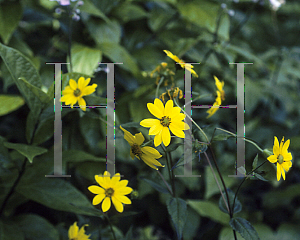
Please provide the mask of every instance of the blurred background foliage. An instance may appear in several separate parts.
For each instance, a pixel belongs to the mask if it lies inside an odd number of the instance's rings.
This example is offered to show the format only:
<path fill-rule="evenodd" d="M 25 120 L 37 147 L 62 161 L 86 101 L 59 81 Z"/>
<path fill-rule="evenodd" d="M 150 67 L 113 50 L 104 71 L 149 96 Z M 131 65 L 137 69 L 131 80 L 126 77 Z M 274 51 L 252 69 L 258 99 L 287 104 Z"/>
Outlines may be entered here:
<path fill-rule="evenodd" d="M 78 225 L 89 224 L 86 230 L 93 239 L 111 239 L 111 233 L 100 210 L 91 205 L 92 194 L 87 191 L 87 187 L 94 183 L 94 175 L 103 173 L 106 166 L 106 108 L 91 108 L 84 112 L 78 108 L 62 108 L 63 168 L 66 174 L 72 174 L 71 179 L 45 178 L 46 174 L 53 174 L 53 120 L 54 66 L 45 63 L 62 62 L 72 62 L 72 67 L 63 65 L 62 87 L 66 86 L 71 78 L 76 80 L 81 76 L 92 77 L 92 82 L 98 84 L 95 95 L 86 97 L 88 105 L 106 104 L 106 65 L 101 63 L 113 62 L 122 64 L 115 65 L 116 172 L 120 172 L 135 191 L 132 195 L 132 204 L 125 207 L 125 211 L 121 215 L 111 208 L 110 213 L 118 239 L 177 239 L 166 205 L 169 197 L 156 172 L 137 159 L 130 160 L 128 143 L 124 140 L 120 125 L 133 133 L 141 132 L 149 141 L 148 130 L 139 126 L 139 121 L 151 116 L 146 107 L 148 102 L 153 102 L 157 85 L 155 79 L 149 75 L 163 60 L 175 72 L 174 85 L 184 91 L 184 70 L 175 70 L 175 64 L 162 51 L 166 49 L 188 62 L 195 63 L 194 68 L 200 77 L 192 79 L 193 105 L 212 105 L 215 98 L 214 75 L 225 82 L 226 97 L 222 105 L 236 105 L 236 65 L 228 63 L 244 62 L 253 64 L 245 65 L 245 136 L 258 143 L 261 148 L 272 148 L 275 136 L 291 140 L 290 150 L 293 156 L 293 166 L 287 174 L 285 181 L 276 182 L 276 168 L 268 163 L 261 168 L 267 181 L 247 180 L 238 197 L 244 209 L 237 214 L 252 223 L 261 239 L 300 239 L 300 177 L 299 173 L 300 141 L 299 119 L 300 109 L 297 105 L 300 101 L 300 67 L 299 23 L 300 5 L 299 0 L 288 0 L 276 9 L 270 0 L 150 0 L 83 0 L 84 4 L 73 9 L 76 3 L 71 1 L 71 6 L 60 6 L 57 1 L 40 0 L 6 1 L 0 0 L 0 35 L 2 44 L 0 48 L 0 157 L 0 205 L 6 207 L 1 210 L 0 239 L 66 239 L 68 227 L 78 220 Z M 176 178 L 176 188 L 178 196 L 187 202 L 186 222 L 183 228 L 183 239 L 234 239 L 228 223 L 229 217 L 218 209 L 220 193 L 204 156 L 197 151 L 193 161 L 193 174 L 201 174 L 201 178 Z M 241 179 L 227 177 L 235 173 L 236 149 L 236 139 L 230 138 L 225 141 L 216 141 L 211 145 L 227 186 L 235 191 Z M 220 108 L 213 117 L 207 119 L 206 109 L 193 109 L 192 118 L 211 137 L 216 126 L 236 133 L 236 109 Z M 253 160 L 259 151 L 246 142 L 246 172 L 251 170 Z M 182 158 L 183 146 L 178 145 L 172 153 L 173 165 Z M 159 90 L 159 96 L 173 86 L 171 81 L 164 81 Z M 176 174 L 182 174 L 182 166 L 174 169 Z M 195 135 L 201 141 L 206 141 L 196 130 Z M 161 172 L 168 180 L 168 173 L 165 167 Z M 169 146 L 174 148 L 181 140 L 176 140 Z M 67 15 L 71 10 L 74 21 Z M 259 164 L 265 157 L 259 155 Z M 184 105 L 184 98 L 178 101 Z M 164 156 L 160 161 L 165 164 Z"/>

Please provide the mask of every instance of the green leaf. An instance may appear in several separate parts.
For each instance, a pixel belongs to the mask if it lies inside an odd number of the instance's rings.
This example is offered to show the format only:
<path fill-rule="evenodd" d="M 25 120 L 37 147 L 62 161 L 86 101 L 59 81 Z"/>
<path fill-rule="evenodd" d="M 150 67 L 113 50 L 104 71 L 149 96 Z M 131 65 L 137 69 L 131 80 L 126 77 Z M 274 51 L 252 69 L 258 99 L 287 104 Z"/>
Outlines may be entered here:
<path fill-rule="evenodd" d="M 225 225 L 228 224 L 229 220 L 230 220 L 229 215 L 224 213 L 221 211 L 220 210 L 217 205 L 209 201 L 192 200 L 188 200 L 187 202 L 189 206 L 193 208 L 200 216 L 209 218 L 214 221 Z"/>
<path fill-rule="evenodd" d="M 221 19 L 220 21 L 220 25 L 218 31 L 218 35 L 224 39 L 225 41 L 229 41 L 230 37 L 229 35 L 230 31 L 230 19 L 228 14 L 223 14 Z"/>
<path fill-rule="evenodd" d="M 79 9 L 83 12 L 84 12 L 88 13 L 97 17 L 99 17 L 106 21 L 106 22 L 109 21 L 109 20 L 103 12 L 98 8 L 96 8 L 94 4 L 89 0 L 85 0 L 83 5 L 79 7 L 81 8 Z"/>
<path fill-rule="evenodd" d="M 224 141 L 230 138 L 231 138 L 235 137 L 234 138 L 236 137 L 228 134 L 218 134 L 220 135 L 215 135 L 212 140 L 213 141 Z"/>
<path fill-rule="evenodd" d="M 24 240 L 25 238 L 23 232 L 19 231 L 18 225 L 17 225 L 13 222 L 9 221 L 5 221 L 5 224 L 4 222 L 0 220 L 0 239 L 3 240 L 15 240 L 13 239 Z"/>
<path fill-rule="evenodd" d="M 115 9 L 114 7 L 113 15 L 118 18 L 122 20 L 124 22 L 126 22 L 139 19 L 144 18 L 147 16 L 147 12 L 143 9 L 140 7 L 136 5 L 131 2 L 126 2 L 119 4 Z"/>
<path fill-rule="evenodd" d="M 24 144 L 12 143 L 6 142 L 5 141 L 4 146 L 10 149 L 13 149 L 17 151 L 28 159 L 28 160 L 31 164 L 33 162 L 33 158 L 36 156 L 46 153 L 48 150 L 44 148 L 33 146 L 28 145 Z"/>
<path fill-rule="evenodd" d="M 1 101 L 0 110 L 0 116 L 6 115 L 7 114 L 16 110 L 25 104 L 25 102 L 23 98 L 19 96 L 15 95 L 7 95 L 1 94 L 0 97 L 0 103 Z"/>
<path fill-rule="evenodd" d="M 59 236 L 58 232 L 55 227 L 46 220 L 46 219 L 34 214 L 27 214 L 25 215 L 21 215 L 17 216 L 14 220 L 18 224 L 19 228 L 22 232 L 24 232 L 26 240 L 27 239 L 34 240 L 38 240 L 42 239 L 47 240 L 58 240 Z M 44 233 L 46 232 L 47 234 Z"/>
<path fill-rule="evenodd" d="M 139 177 L 146 182 L 153 187 L 153 188 L 162 193 L 169 193 L 168 189 L 159 184 L 154 182 L 154 181 L 147 179 L 143 177 Z"/>
<path fill-rule="evenodd" d="M 17 80 L 20 78 L 27 79 L 28 83 L 38 88 L 41 88 L 41 80 L 36 68 L 33 65 L 23 54 L 16 50 L 12 48 L 4 46 L 0 42 L 0 56 L 3 60 L 7 68 L 11 75 L 14 82 L 23 96 L 30 109 L 36 111 L 37 116 L 41 107 L 40 101 L 38 97 L 32 93 L 31 89 L 26 86 L 23 81 Z"/>
<path fill-rule="evenodd" d="M 259 174 L 257 173 L 253 173 L 253 175 L 255 179 L 251 178 L 249 179 L 253 180 L 258 179 L 264 181 L 269 181 L 267 180 Z"/>
<path fill-rule="evenodd" d="M 82 73 L 88 75 L 92 75 L 102 59 L 102 55 L 100 50 L 98 49 L 88 47 L 83 45 L 77 44 L 73 44 L 71 50 L 72 63 L 73 67 L 72 71 Z"/>
<path fill-rule="evenodd" d="M 253 161 L 252 166 L 252 170 L 253 170 L 257 167 L 258 157 L 258 153 Z"/>
<path fill-rule="evenodd" d="M 178 9 L 182 16 L 189 21 L 201 27 L 203 27 L 210 31 L 210 32 L 214 32 L 216 28 L 216 24 L 218 15 L 218 9 L 221 7 L 217 4 L 213 3 L 209 1 L 197 0 L 198 1 L 184 2 L 180 2 L 178 5 Z"/>
<path fill-rule="evenodd" d="M 184 226 L 186 221 L 187 215 L 187 202 L 180 198 L 170 198 L 167 202 L 167 208 L 169 213 L 171 217 L 177 233 L 177 238 L 180 239 L 182 238 L 182 234 Z"/>
<path fill-rule="evenodd" d="M 37 202 L 43 205 L 56 210 L 69 212 L 91 216 L 102 216 L 102 212 L 96 209 L 86 197 L 85 195 L 78 190 L 71 184 L 63 179 L 53 178 L 47 178 L 43 176 L 36 173 L 33 179 L 27 178 L 26 181 L 22 180 L 16 189 L 19 193 L 23 195 L 27 198 Z"/>
<path fill-rule="evenodd" d="M 134 74 L 134 75 L 138 75 L 139 69 L 134 59 L 127 51 L 124 47 L 119 45 L 119 44 L 111 42 L 109 42 L 105 43 L 99 44 L 99 47 L 102 51 L 104 55 L 108 57 L 112 61 L 116 63 L 123 63 L 118 65 L 119 66 L 124 69 Z"/>
<path fill-rule="evenodd" d="M 222 196 L 220 196 L 219 201 L 219 207 L 222 212 L 229 214 L 227 208 L 225 204 Z M 235 205 L 233 211 L 233 213 L 237 213 L 241 211 L 242 209 L 242 205 L 240 201 L 239 201 L 237 197 L 235 200 Z M 233 206 L 233 202 L 235 194 L 229 189 L 227 189 L 230 204 L 231 208 Z M 226 201 L 227 203 L 227 200 L 225 192 L 223 192 Z"/>
<path fill-rule="evenodd" d="M 17 27 L 20 20 L 21 20 L 23 11 L 22 10 L 22 5 L 18 2 L 12 2 L 6 1 L 3 3 L 1 3 L 0 8 L 0 35 L 2 39 L 5 44 L 9 44 L 8 43 L 13 33 Z"/>
<path fill-rule="evenodd" d="M 256 231 L 252 225 L 245 219 L 238 217 L 234 218 L 232 218 L 229 223 L 232 228 L 236 231 L 240 233 L 242 237 L 246 240 L 258 240 L 260 239 L 257 232 Z"/>
<path fill-rule="evenodd" d="M 132 128 L 130 127 L 136 128 L 140 128 L 141 127 L 139 123 L 135 122 L 129 122 L 127 123 L 123 123 L 119 126 L 118 127 L 122 126 L 124 128 Z"/>
<path fill-rule="evenodd" d="M 65 150 L 67 151 L 63 151 L 62 154 L 63 161 L 70 162 L 79 162 L 88 160 L 93 161 L 102 162 L 106 162 L 106 158 L 97 157 L 91 154 L 87 153 L 83 151 L 77 150 Z"/>

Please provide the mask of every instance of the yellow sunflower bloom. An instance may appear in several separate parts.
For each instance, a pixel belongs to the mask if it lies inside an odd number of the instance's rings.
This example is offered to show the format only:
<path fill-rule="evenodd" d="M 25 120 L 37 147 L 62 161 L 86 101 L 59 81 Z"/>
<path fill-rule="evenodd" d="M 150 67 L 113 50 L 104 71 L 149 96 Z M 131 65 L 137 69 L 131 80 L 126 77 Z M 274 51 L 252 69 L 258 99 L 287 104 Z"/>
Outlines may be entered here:
<path fill-rule="evenodd" d="M 208 110 L 207 109 L 207 113 L 210 114 L 206 117 L 209 118 L 215 114 L 215 113 L 219 108 L 218 106 L 222 105 L 221 104 L 221 93 L 218 91 L 216 91 L 217 95 L 216 99 L 212 107 Z"/>
<path fill-rule="evenodd" d="M 155 160 L 163 156 L 157 151 L 157 150 L 151 147 L 145 146 L 146 147 L 141 147 L 141 145 L 144 141 L 144 137 L 143 137 L 142 133 L 135 134 L 135 136 L 134 136 L 129 132 L 126 130 L 121 126 L 120 127 L 124 133 L 124 139 L 128 142 L 131 147 L 130 152 L 130 156 L 134 159 L 135 155 L 138 159 L 142 159 L 147 165 L 156 170 L 158 170 L 157 166 L 162 167 L 164 167 L 161 163 Z"/>
<path fill-rule="evenodd" d="M 79 229 L 78 225 L 77 227 L 77 222 L 74 222 L 74 224 L 70 226 L 70 227 L 68 231 L 68 236 L 69 240 L 90 240 L 90 235 L 86 235 L 85 232 L 84 227 L 89 225 L 87 224 L 84 225 Z"/>
<path fill-rule="evenodd" d="M 110 209 L 111 205 L 111 200 L 115 207 L 118 212 L 123 212 L 124 209 L 123 204 L 131 204 L 131 200 L 125 196 L 133 191 L 133 189 L 127 186 L 128 180 L 120 180 L 120 174 L 116 173 L 113 177 L 110 177 L 110 173 L 106 170 L 103 175 L 95 175 L 95 180 L 100 186 L 93 185 L 87 188 L 89 191 L 97 195 L 93 199 L 92 205 L 99 205 L 102 201 L 102 212 L 106 212 Z"/>
<path fill-rule="evenodd" d="M 163 142 L 166 147 L 169 145 L 171 140 L 170 131 L 175 135 L 180 138 L 184 138 L 186 134 L 182 131 L 189 129 L 189 126 L 185 123 L 183 121 L 185 117 L 185 114 L 179 112 L 182 110 L 178 107 L 173 107 L 173 100 L 168 100 L 164 107 L 162 101 L 157 98 L 154 100 L 154 104 L 150 103 L 147 104 L 147 107 L 151 114 L 152 114 L 159 119 L 145 119 L 140 122 L 141 126 L 150 128 L 149 135 L 155 135 L 154 141 L 154 145 L 157 147 Z"/>
<path fill-rule="evenodd" d="M 62 92 L 63 96 L 62 96 L 60 101 L 65 103 L 67 105 L 71 105 L 72 109 L 74 104 L 78 103 L 80 107 L 83 111 L 86 111 L 86 103 L 83 97 L 91 94 L 96 91 L 95 90 L 98 84 L 94 84 L 90 86 L 86 86 L 90 83 L 90 78 L 87 78 L 86 80 L 82 77 L 80 77 L 78 81 L 78 85 L 75 80 L 71 79 L 69 81 L 69 85 L 65 87 L 63 91 Z"/>
<path fill-rule="evenodd" d="M 224 81 L 221 82 L 216 76 L 214 76 L 215 82 L 215 84 L 219 92 L 220 92 L 222 101 L 226 100 L 225 99 L 225 91 L 223 89 L 224 85 Z"/>
<path fill-rule="evenodd" d="M 181 59 L 180 59 L 175 55 L 171 53 L 171 52 L 167 50 L 163 50 L 167 55 L 169 57 L 176 62 L 180 64 L 179 65 L 184 69 L 186 68 L 189 71 L 196 77 L 198 77 L 197 73 L 193 70 L 194 66 L 190 64 L 186 63 Z"/>
<path fill-rule="evenodd" d="M 275 135 L 274 140 L 273 151 L 273 155 L 270 156 L 266 159 L 272 163 L 277 163 L 277 181 L 279 181 L 282 174 L 282 176 L 285 181 L 285 173 L 286 171 L 287 173 L 292 165 L 291 159 L 292 161 L 292 156 L 290 152 L 288 152 L 288 149 L 290 142 L 289 138 L 284 144 L 284 136 L 282 139 L 280 144 L 280 146 L 277 138 Z"/>

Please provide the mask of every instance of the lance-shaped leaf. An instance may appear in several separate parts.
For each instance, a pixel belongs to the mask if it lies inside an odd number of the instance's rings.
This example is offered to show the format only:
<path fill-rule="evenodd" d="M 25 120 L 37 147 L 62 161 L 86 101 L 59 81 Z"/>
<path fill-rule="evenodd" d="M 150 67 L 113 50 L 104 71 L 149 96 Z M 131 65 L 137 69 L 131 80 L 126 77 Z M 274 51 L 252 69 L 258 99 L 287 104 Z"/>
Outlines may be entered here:
<path fill-rule="evenodd" d="M 246 240 L 258 240 L 260 239 L 257 232 L 251 224 L 250 222 L 249 222 L 245 219 L 238 217 L 234 218 L 232 218 L 229 223 L 232 228 L 236 231 L 240 233 L 242 237 Z"/>

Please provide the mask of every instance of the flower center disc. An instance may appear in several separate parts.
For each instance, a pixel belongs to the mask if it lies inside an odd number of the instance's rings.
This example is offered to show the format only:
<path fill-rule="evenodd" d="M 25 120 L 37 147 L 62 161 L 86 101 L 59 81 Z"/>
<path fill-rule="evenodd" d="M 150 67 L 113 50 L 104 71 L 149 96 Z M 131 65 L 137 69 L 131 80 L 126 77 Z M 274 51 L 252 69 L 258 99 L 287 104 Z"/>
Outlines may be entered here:
<path fill-rule="evenodd" d="M 278 163 L 281 164 L 285 161 L 284 160 L 283 156 L 279 154 L 278 159 Z"/>
<path fill-rule="evenodd" d="M 165 116 L 161 118 L 163 119 L 160 120 L 160 122 L 164 127 L 169 127 L 169 126 L 171 122 L 171 118 Z"/>
<path fill-rule="evenodd" d="M 81 91 L 77 88 L 74 92 L 74 96 L 77 97 L 81 95 Z"/>
<path fill-rule="evenodd" d="M 112 188 L 109 188 L 105 190 L 105 194 L 107 197 L 111 197 L 113 195 L 114 191 Z"/>
<path fill-rule="evenodd" d="M 136 156 L 140 156 L 142 153 L 141 149 L 140 149 L 139 145 L 135 144 L 134 143 L 131 147 L 131 149 L 132 153 Z"/>

